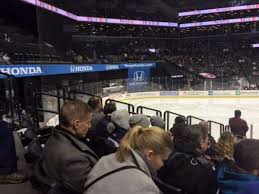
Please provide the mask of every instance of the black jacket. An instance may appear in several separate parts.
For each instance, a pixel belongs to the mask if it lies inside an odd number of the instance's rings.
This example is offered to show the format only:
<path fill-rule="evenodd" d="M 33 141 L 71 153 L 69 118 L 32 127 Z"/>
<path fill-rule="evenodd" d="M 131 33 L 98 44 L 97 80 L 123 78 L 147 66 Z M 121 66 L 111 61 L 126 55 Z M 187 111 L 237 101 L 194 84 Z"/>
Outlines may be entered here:
<path fill-rule="evenodd" d="M 178 152 L 172 155 L 167 162 L 164 167 L 160 170 L 158 174 L 159 178 L 168 184 L 172 185 L 181 189 L 189 194 L 216 194 L 216 182 L 215 173 L 212 165 L 203 155 L 197 156 Z M 166 194 L 171 192 L 162 191 Z"/>
<path fill-rule="evenodd" d="M 216 194 L 216 179 L 215 172 L 213 164 L 204 157 L 202 150 L 198 148 L 199 144 L 191 139 L 183 135 L 175 136 L 174 143 L 174 147 L 176 152 L 172 155 L 158 174 L 159 178 L 169 184 L 177 187 L 183 190 L 189 194 Z M 170 193 L 164 191 L 165 194 Z"/>
<path fill-rule="evenodd" d="M 16 154 L 15 143 L 12 129 L 7 122 L 1 121 L 0 119 L 0 174 L 11 174 L 17 171 L 17 161 Z"/>
<path fill-rule="evenodd" d="M 108 131 L 107 127 L 108 125 L 111 121 L 109 120 L 105 117 L 101 119 L 96 126 L 96 135 L 99 137 L 108 138 L 110 134 Z"/>

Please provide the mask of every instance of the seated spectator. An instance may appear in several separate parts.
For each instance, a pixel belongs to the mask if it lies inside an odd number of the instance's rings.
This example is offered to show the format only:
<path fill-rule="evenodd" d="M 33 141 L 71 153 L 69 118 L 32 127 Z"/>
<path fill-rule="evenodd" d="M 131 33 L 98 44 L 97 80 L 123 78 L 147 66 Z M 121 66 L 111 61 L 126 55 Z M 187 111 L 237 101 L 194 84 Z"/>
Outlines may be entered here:
<path fill-rule="evenodd" d="M 233 155 L 234 153 L 234 151 L 235 137 L 232 132 L 224 132 L 220 137 L 218 141 L 215 146 L 215 150 L 216 154 L 214 159 L 218 162 L 221 162 L 234 161 Z"/>
<path fill-rule="evenodd" d="M 98 97 L 92 97 L 88 100 L 88 104 L 92 109 L 93 110 L 92 117 L 90 132 L 95 131 L 97 123 L 104 118 L 104 113 L 102 111 L 102 106 L 101 99 Z"/>
<path fill-rule="evenodd" d="M 108 124 L 107 129 L 111 134 L 108 138 L 115 142 L 113 142 L 115 146 L 119 146 L 116 144 L 120 143 L 121 140 L 128 131 L 130 127 L 129 124 L 129 120 L 130 116 L 127 110 L 121 109 L 123 110 L 118 110 L 112 113 L 111 116 L 111 120 L 112 122 Z"/>
<path fill-rule="evenodd" d="M 234 146 L 234 152 L 233 157 L 234 155 L 235 165 L 224 166 L 218 170 L 218 176 L 217 174 L 218 183 L 220 187 L 222 194 L 236 194 L 240 193 L 253 194 L 258 194 L 259 188 L 259 140 L 250 139 L 246 139 L 241 141 Z"/>
<path fill-rule="evenodd" d="M 244 120 L 240 118 L 241 116 L 241 111 L 239 110 L 235 110 L 235 117 L 229 119 L 229 125 L 232 132 L 235 136 L 246 137 L 246 133 L 248 130 L 248 126 L 245 120 Z"/>
<path fill-rule="evenodd" d="M 129 122 L 130 128 L 134 128 L 136 126 L 140 126 L 144 128 L 145 128 L 149 127 L 150 123 L 150 122 L 147 116 L 146 116 L 142 114 L 135 114 L 131 116 L 129 120 Z"/>
<path fill-rule="evenodd" d="M 177 134 L 174 139 L 174 144 L 175 152 L 168 160 L 163 168 L 159 171 L 158 176 L 160 179 L 168 184 L 175 186 L 181 189 L 189 194 L 216 194 L 216 183 L 213 164 L 204 156 L 204 154 L 208 146 L 208 131 L 204 128 L 199 125 L 190 125 L 192 126 L 183 127 L 180 133 Z M 164 191 L 165 194 L 172 192 Z"/>
<path fill-rule="evenodd" d="M 162 129 L 165 129 L 165 121 L 159 116 L 152 116 L 150 119 L 151 126 L 158 127 Z"/>
<path fill-rule="evenodd" d="M 173 136 L 173 138 L 176 134 L 176 129 L 179 130 L 177 129 L 181 130 L 180 129 L 187 126 L 185 118 L 182 116 L 178 116 L 175 118 L 175 122 L 173 126 L 170 130 L 170 131 Z"/>
<path fill-rule="evenodd" d="M 119 193 L 130 194 L 134 193 L 149 194 L 149 193 L 156 194 L 160 194 L 161 192 L 152 180 L 152 175 L 163 166 L 164 161 L 167 160 L 171 152 L 172 143 L 169 134 L 159 128 L 154 127 L 144 128 L 138 126 L 130 130 L 125 136 L 121 142 L 120 146 L 115 154 L 108 155 L 100 159 L 89 175 L 85 187 L 85 194 L 115 194 Z"/>
<path fill-rule="evenodd" d="M 27 178 L 23 175 L 18 173 L 17 170 L 17 161 L 15 143 L 13 135 L 13 132 L 8 123 L 2 120 L 0 120 L 0 184 L 18 184 L 24 182 Z"/>
<path fill-rule="evenodd" d="M 208 156 L 206 157 L 210 159 L 214 157 L 215 155 L 215 147 L 216 143 L 214 138 L 209 134 L 211 133 L 208 133 L 208 147 L 205 153 L 206 156 Z M 209 131 L 209 123 L 206 121 L 202 121 L 198 124 L 203 128 L 205 128 L 203 129 Z"/>
<path fill-rule="evenodd" d="M 105 104 L 103 111 L 105 116 L 98 122 L 100 123 L 97 123 L 96 128 L 96 133 L 98 137 L 102 137 L 106 138 L 110 136 L 109 135 L 113 132 L 112 131 L 108 131 L 108 129 L 107 127 L 110 122 L 112 122 L 111 119 L 111 114 L 116 111 L 117 107 L 116 109 L 116 104 L 112 103 L 109 103 Z"/>
<path fill-rule="evenodd" d="M 35 168 L 35 178 L 43 184 L 43 188 L 50 188 L 54 185 L 57 185 L 53 189 L 57 187 L 64 193 L 82 193 L 85 181 L 87 180 L 87 176 L 99 158 L 96 155 L 81 139 L 85 138 L 88 131 L 91 126 L 91 108 L 85 103 L 78 100 L 66 101 L 62 107 L 59 116 L 59 121 L 60 125 L 55 128 L 52 136 L 48 140 L 44 148 L 44 151 L 42 156 Z"/>
<path fill-rule="evenodd" d="M 112 123 L 111 116 L 111 114 L 116 111 L 116 104 L 112 103 L 107 103 L 104 107 L 104 113 L 105 117 L 97 124 L 96 129 L 96 135 L 87 142 L 87 145 L 100 157 L 116 152 L 117 148 L 113 143 L 109 142 L 109 139 L 113 132 L 115 128 L 111 127 L 107 127 Z"/>

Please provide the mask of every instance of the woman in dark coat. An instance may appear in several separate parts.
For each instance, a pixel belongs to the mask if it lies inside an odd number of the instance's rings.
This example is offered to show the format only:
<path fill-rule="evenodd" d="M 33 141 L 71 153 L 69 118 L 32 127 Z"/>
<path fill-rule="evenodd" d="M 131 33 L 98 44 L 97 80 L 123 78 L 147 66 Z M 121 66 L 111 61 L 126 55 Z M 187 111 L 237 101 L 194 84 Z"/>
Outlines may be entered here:
<path fill-rule="evenodd" d="M 199 125 L 193 125 L 182 128 L 181 132 L 174 139 L 174 144 L 175 152 L 169 159 L 164 167 L 160 171 L 158 174 L 159 178 L 166 183 L 179 188 L 189 194 L 215 194 L 217 189 L 216 188 L 216 182 L 214 168 L 213 164 L 205 157 L 204 153 L 208 147 L 208 131 L 204 128 Z M 171 193 L 165 190 L 164 189 L 164 194 Z"/>

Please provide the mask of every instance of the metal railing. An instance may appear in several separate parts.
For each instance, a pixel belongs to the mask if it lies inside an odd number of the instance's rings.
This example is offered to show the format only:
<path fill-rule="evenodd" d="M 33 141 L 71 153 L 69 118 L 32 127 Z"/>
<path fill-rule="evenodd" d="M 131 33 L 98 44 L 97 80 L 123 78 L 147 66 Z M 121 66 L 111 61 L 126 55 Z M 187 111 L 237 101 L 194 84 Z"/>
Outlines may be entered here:
<path fill-rule="evenodd" d="M 162 113 L 161 111 L 156 109 L 150 108 L 143 106 L 138 106 L 137 109 L 137 113 L 139 114 L 143 114 L 147 116 L 148 117 L 154 116 L 158 116 L 162 117 Z M 150 111 L 155 114 L 150 114 L 143 111 Z"/>
<path fill-rule="evenodd" d="M 34 115 L 34 121 L 36 124 L 38 128 L 39 126 L 39 120 L 40 122 L 39 116 L 39 112 L 44 113 L 58 114 L 65 99 L 66 100 L 71 100 L 71 98 L 66 97 L 62 96 L 64 95 L 60 96 L 47 93 L 35 93 L 34 96 Z M 56 99 L 57 105 L 55 106 L 56 108 L 56 110 L 51 110 L 45 107 L 45 106 L 42 102 L 42 97 L 44 96 L 49 97 L 54 99 L 55 101 Z M 44 120 L 43 118 L 42 120 Z"/>
<path fill-rule="evenodd" d="M 134 105 L 127 103 L 111 99 L 107 99 L 105 102 L 105 104 L 110 103 L 116 103 L 116 105 L 119 104 L 127 107 L 125 108 L 128 110 L 129 114 L 132 114 L 130 115 L 135 114 L 136 114 Z"/>
<path fill-rule="evenodd" d="M 212 124 L 217 124 L 215 125 L 219 126 L 219 131 L 221 135 L 224 131 L 224 124 L 217 122 L 209 120 L 210 121 L 207 121 L 209 125 L 209 134 L 212 134 Z"/>
<path fill-rule="evenodd" d="M 223 129 L 222 133 L 231 131 L 230 126 L 229 125 L 225 125 L 224 130 Z"/>
<path fill-rule="evenodd" d="M 173 115 L 174 116 L 174 120 L 177 116 L 180 116 L 184 118 L 186 117 L 180 114 L 169 111 L 165 111 L 164 114 L 165 128 L 165 130 L 169 131 L 173 124 L 172 123 L 172 122 L 169 121 L 171 120 L 170 117 L 171 119 L 170 115 Z M 171 125 L 169 124 L 171 123 Z"/>
<path fill-rule="evenodd" d="M 102 97 L 98 96 L 99 95 L 94 95 L 86 92 L 78 91 L 71 91 L 69 92 L 68 93 L 68 97 L 72 99 L 78 99 L 83 101 L 87 103 L 90 98 L 92 97 L 96 97 L 100 99 L 101 103 L 102 107 L 103 106 L 103 102 Z"/>
<path fill-rule="evenodd" d="M 205 120 L 194 116 L 189 115 L 191 116 L 187 116 L 187 124 L 189 125 L 198 124 L 200 122 Z M 195 120 L 193 119 L 198 120 L 198 123 L 196 121 L 194 124 L 193 120 Z"/>

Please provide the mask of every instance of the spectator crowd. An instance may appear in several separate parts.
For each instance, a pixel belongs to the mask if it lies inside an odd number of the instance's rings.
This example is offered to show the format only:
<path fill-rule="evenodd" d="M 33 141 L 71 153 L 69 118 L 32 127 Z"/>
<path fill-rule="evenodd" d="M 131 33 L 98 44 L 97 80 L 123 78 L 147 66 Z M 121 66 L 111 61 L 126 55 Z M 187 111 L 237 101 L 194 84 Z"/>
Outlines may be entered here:
<path fill-rule="evenodd" d="M 47 139 L 42 143 L 45 147 L 38 149 L 33 142 L 28 145 L 28 154 L 32 165 L 31 172 L 28 177 L 34 187 L 43 193 L 60 194 L 74 194 L 82 193 L 99 194 L 136 193 L 149 193 L 158 194 L 162 192 L 166 194 L 182 193 L 189 194 L 257 194 L 259 189 L 259 140 L 253 139 L 246 139 L 247 126 L 245 121 L 241 119 L 241 111 L 235 111 L 235 117 L 229 120 L 231 131 L 222 133 L 217 143 L 209 133 L 208 123 L 204 121 L 194 125 L 187 125 L 184 117 L 177 116 L 174 124 L 170 131 L 165 131 L 165 121 L 159 116 L 148 117 L 142 114 L 136 114 L 130 115 L 127 110 L 117 110 L 116 104 L 112 102 L 106 104 L 103 109 L 100 97 L 91 97 L 87 104 L 78 100 L 66 101 L 60 111 L 59 116 L 59 125 L 48 129 L 50 133 Z M 1 129 L 0 137 L 7 138 L 11 141 L 2 142 L 1 150 L 0 155 L 0 183 L 20 183 L 26 180 L 26 176 L 22 175 L 17 172 L 15 152 L 12 135 L 5 122 L 1 120 Z M 11 162 L 6 163 L 5 157 Z M 41 152 L 35 152 L 36 148 Z M 37 140 L 37 136 L 33 140 Z"/>

